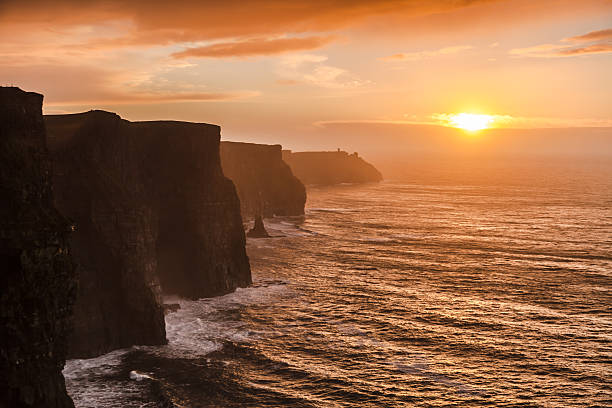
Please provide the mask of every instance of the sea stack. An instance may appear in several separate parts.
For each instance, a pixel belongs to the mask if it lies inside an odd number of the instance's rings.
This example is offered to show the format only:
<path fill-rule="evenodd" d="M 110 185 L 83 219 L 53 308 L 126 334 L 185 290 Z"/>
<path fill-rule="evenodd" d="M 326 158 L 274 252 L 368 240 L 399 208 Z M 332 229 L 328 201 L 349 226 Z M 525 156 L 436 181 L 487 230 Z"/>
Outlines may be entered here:
<path fill-rule="evenodd" d="M 250 220 L 260 215 L 264 217 L 281 216 L 294 216 L 303 215 L 306 198 L 306 191 L 304 185 L 293 174 L 290 168 L 282 159 L 282 145 L 270 145 L 249 143 L 227 142 L 221 142 L 221 158 L 223 171 L 226 177 L 230 178 L 235 184 L 240 198 L 242 215 L 245 220 Z"/>
<path fill-rule="evenodd" d="M 261 216 L 257 216 L 255 219 L 254 225 L 252 229 L 247 233 L 247 236 L 253 238 L 266 238 L 270 237 L 270 236 L 266 230 Z"/>
<path fill-rule="evenodd" d="M 71 228 L 70 223 L 55 210 L 53 199 L 50 161 L 46 145 L 45 130 L 42 114 L 43 95 L 24 91 L 13 87 L 0 87 L 0 315 L 0 407 L 51 407 L 58 408 L 73 407 L 72 401 L 67 395 L 61 370 L 64 366 L 73 304 L 76 291 L 76 278 L 67 241 Z"/>
<path fill-rule="evenodd" d="M 291 167 L 293 174 L 305 184 L 330 185 L 344 183 L 355 183 L 378 182 L 383 179 L 382 174 L 371 164 L 367 162 L 356 153 L 350 154 L 339 149 L 335 151 L 294 152 L 285 149 L 282 153 L 283 160 Z"/>

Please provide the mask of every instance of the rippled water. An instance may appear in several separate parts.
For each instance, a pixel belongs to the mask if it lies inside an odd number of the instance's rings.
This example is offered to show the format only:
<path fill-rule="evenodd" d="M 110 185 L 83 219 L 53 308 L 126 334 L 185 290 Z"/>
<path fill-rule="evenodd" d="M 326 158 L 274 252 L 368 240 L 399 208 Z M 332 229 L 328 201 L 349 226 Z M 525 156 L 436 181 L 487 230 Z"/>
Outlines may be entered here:
<path fill-rule="evenodd" d="M 270 223 L 271 232 L 284 237 L 248 240 L 248 248 L 254 272 L 254 286 L 223 297 L 193 302 L 180 300 L 182 309 L 167 316 L 169 346 L 139 347 L 90 360 L 69 362 L 65 372 L 70 391 L 79 407 L 160 406 L 164 397 L 183 407 L 293 406 L 298 407 L 442 407 L 561 407 L 612 406 L 612 183 L 606 177 L 594 180 L 542 180 L 538 183 L 497 184 L 405 183 L 386 182 L 376 185 L 309 188 L 308 210 L 305 218 L 277 218 Z M 143 374 L 155 379 L 138 381 Z"/>

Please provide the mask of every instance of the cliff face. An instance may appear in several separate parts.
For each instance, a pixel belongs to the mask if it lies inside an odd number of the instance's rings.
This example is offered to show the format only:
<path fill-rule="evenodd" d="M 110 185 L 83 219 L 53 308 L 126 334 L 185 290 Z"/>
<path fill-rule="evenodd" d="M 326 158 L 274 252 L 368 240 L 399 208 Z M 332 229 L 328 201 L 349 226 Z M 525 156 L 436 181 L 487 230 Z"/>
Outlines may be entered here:
<path fill-rule="evenodd" d="M 163 344 L 165 340 L 164 316 L 161 304 L 161 286 L 165 292 L 193 298 L 222 294 L 250 283 L 250 271 L 236 193 L 231 182 L 222 176 L 219 157 L 219 127 L 211 125 L 174 122 L 129 122 L 112 113 L 94 111 L 72 115 L 46 116 L 46 124 L 55 168 L 56 200 L 59 211 L 75 220 L 76 228 L 73 238 L 73 251 L 81 272 L 81 282 L 75 308 L 75 329 L 71 340 L 70 355 L 77 357 L 92 356 L 114 349 L 137 344 Z"/>
<path fill-rule="evenodd" d="M 291 168 L 296 177 L 301 180 L 304 184 L 321 184 L 326 185 L 344 183 L 378 182 L 382 180 L 382 175 L 374 166 L 359 157 L 357 153 L 349 154 L 343 151 L 319 152 L 292 152 L 286 149 L 283 153 L 283 159 Z"/>
<path fill-rule="evenodd" d="M 80 280 L 74 319 L 74 330 L 70 340 L 69 352 L 71 357 L 91 357 L 115 349 L 138 344 L 164 344 L 165 330 L 159 283 L 156 273 L 155 243 L 157 224 L 154 211 L 147 194 L 141 161 L 138 141 L 120 134 L 120 117 L 104 112 L 94 112 L 84 115 L 46 116 L 49 146 L 54 162 L 54 179 L 56 205 L 59 211 L 74 221 L 76 229 L 72 237 L 73 255 L 79 268 Z"/>
<path fill-rule="evenodd" d="M 67 396 L 61 371 L 65 363 L 67 335 L 69 331 L 76 284 L 76 279 L 67 244 L 70 224 L 54 209 L 50 175 L 50 163 L 46 146 L 44 125 L 42 115 L 42 95 L 22 91 L 17 88 L 0 88 L 0 342 L 0 407 L 73 407 L 71 399 Z"/>
<path fill-rule="evenodd" d="M 304 215 L 304 207 L 306 200 L 306 193 L 304 185 L 293 174 L 290 168 L 282 159 L 282 147 L 278 145 L 268 145 L 247 143 L 221 142 L 221 161 L 224 174 L 233 181 L 236 186 L 240 198 L 242 215 L 246 218 L 253 218 L 259 215 L 266 217 L 277 215 Z"/>
<path fill-rule="evenodd" d="M 220 128 L 214 125 L 176 122 L 144 122 L 131 124 L 126 121 L 135 136 L 148 135 L 146 165 L 147 173 L 151 175 L 150 189 L 159 215 L 159 238 L 157 242 L 157 252 L 159 264 L 159 272 L 164 292 L 176 294 L 190 298 L 199 298 L 225 294 L 251 283 L 250 267 L 245 247 L 246 242 L 240 212 L 240 202 L 233 183 L 222 174 L 219 150 Z"/>

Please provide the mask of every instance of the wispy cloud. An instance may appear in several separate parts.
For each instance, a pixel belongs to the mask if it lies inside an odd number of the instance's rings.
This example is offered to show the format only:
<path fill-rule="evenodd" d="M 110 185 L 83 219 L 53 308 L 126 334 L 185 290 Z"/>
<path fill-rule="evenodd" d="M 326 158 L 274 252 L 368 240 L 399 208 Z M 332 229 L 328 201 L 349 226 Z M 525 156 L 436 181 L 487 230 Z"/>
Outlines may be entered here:
<path fill-rule="evenodd" d="M 125 104 L 149 104 L 194 101 L 228 101 L 254 97 L 260 94 L 258 91 L 234 89 L 230 90 L 210 88 L 203 84 L 198 84 L 187 81 L 166 80 L 162 70 L 138 71 L 126 71 L 68 65 L 57 65 L 34 65 L 21 67 L 17 72 L 10 66 L 0 66 L 0 77 L 7 83 L 18 84 L 25 89 L 38 91 L 44 93 L 46 106 L 106 105 Z M 65 85 L 73 82 L 88 85 L 71 87 Z"/>
<path fill-rule="evenodd" d="M 590 32 L 585 34 L 566 38 L 561 40 L 560 44 L 542 44 L 530 47 L 522 48 L 516 48 L 509 51 L 510 55 L 518 57 L 549 58 L 570 57 L 574 56 L 598 54 L 612 53 L 612 29 L 605 29 Z M 569 43 L 580 43 L 580 45 L 566 45 Z"/>
<path fill-rule="evenodd" d="M 185 102 L 212 102 L 227 101 L 250 98 L 260 95 L 260 93 L 255 91 L 231 92 L 126 92 L 116 91 L 99 94 L 93 94 L 89 97 L 63 98 L 56 100 L 51 99 L 46 105 L 52 107 L 56 106 L 97 105 L 155 104 L 160 103 Z"/>
<path fill-rule="evenodd" d="M 535 128 L 561 128 L 612 127 L 612 120 L 608 119 L 584 118 L 565 118 L 543 117 L 523 117 L 500 114 L 492 114 L 489 127 L 494 128 L 530 129 Z M 373 124 L 386 125 L 428 125 L 448 127 L 455 127 L 453 117 L 458 113 L 434 113 L 434 114 L 420 118 L 413 115 L 407 115 L 402 119 L 391 119 L 387 118 L 377 119 L 362 119 L 328 120 L 315 122 L 313 125 L 317 127 L 324 127 L 338 125 Z"/>
<path fill-rule="evenodd" d="M 379 59 L 388 62 L 405 61 L 414 61 L 460 53 L 469 50 L 473 48 L 473 46 L 467 45 L 458 45 L 456 46 L 451 46 L 438 49 L 434 50 L 426 50 L 414 52 L 403 53 L 399 53 L 384 57 L 382 57 Z"/>
<path fill-rule="evenodd" d="M 594 44 L 581 47 L 565 47 L 553 44 L 543 44 L 531 47 L 513 49 L 509 51 L 509 55 L 520 57 L 547 58 L 552 58 L 567 57 L 583 55 L 608 53 L 612 52 L 612 44 L 609 43 L 605 44 Z"/>
<path fill-rule="evenodd" d="M 469 114 L 461 113 L 434 113 L 428 118 L 434 123 L 442 126 L 453 127 L 457 127 L 457 117 L 461 115 L 465 115 L 484 116 L 486 119 L 486 127 L 492 128 L 501 127 L 508 127 L 513 124 L 516 120 L 515 118 L 509 115 L 498 115 L 500 114 L 488 115 Z"/>
<path fill-rule="evenodd" d="M 328 56 L 309 54 L 296 54 L 283 57 L 280 62 L 277 69 L 277 73 L 281 78 L 280 80 L 290 84 L 304 83 L 321 87 L 330 88 L 355 88 L 369 83 L 369 81 L 363 80 L 352 73 L 345 69 L 327 64 Z"/>
<path fill-rule="evenodd" d="M 592 31 L 586 34 L 567 38 L 563 39 L 563 41 L 568 42 L 588 42 L 606 40 L 612 40 L 612 29 L 604 29 L 602 30 Z"/>
<path fill-rule="evenodd" d="M 319 0 L 299 1 L 273 0 L 227 0 L 220 2 L 185 0 L 171 2 L 144 0 L 28 0 L 26 7 L 22 0 L 1 0 L 0 5 L 0 26 L 11 23 L 24 23 L 24 30 L 71 27 L 76 26 L 95 26 L 117 21 L 128 21 L 131 29 L 116 38 L 108 38 L 116 46 L 135 45 L 164 45 L 200 41 L 223 40 L 231 38 L 267 37 L 289 33 L 328 32 L 353 25 L 374 16 L 387 15 L 407 18 L 451 11 L 489 2 L 493 0 L 440 0 L 432 1 L 362 0 L 340 1 Z"/>
<path fill-rule="evenodd" d="M 276 84 L 281 85 L 296 85 L 300 83 L 300 81 L 291 79 L 279 79 L 275 81 Z"/>
<path fill-rule="evenodd" d="M 590 54 L 595 54 L 608 53 L 612 52 L 612 42 L 608 43 L 602 44 L 594 44 L 583 47 L 568 49 L 558 50 L 558 56 L 572 56 Z"/>
<path fill-rule="evenodd" d="M 289 38 L 258 38 L 238 41 L 217 43 L 198 47 L 189 48 L 171 55 L 175 58 L 186 58 L 190 57 L 205 58 L 251 57 L 256 56 L 262 56 L 280 54 L 291 52 L 316 49 L 328 44 L 333 41 L 335 37 L 331 36 L 313 36 L 309 37 Z"/>

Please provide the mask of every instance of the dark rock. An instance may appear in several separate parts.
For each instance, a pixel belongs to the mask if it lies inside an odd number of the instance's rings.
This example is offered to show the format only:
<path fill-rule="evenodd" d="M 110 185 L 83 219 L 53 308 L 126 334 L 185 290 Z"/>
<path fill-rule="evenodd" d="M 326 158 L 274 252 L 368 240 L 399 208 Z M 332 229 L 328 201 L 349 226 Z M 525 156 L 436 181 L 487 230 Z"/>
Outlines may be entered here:
<path fill-rule="evenodd" d="M 221 142 L 221 160 L 224 174 L 233 181 L 236 186 L 241 203 L 241 211 L 244 219 L 251 219 L 258 215 L 269 217 L 276 215 L 284 216 L 303 215 L 306 198 L 305 186 L 294 176 L 289 167 L 282 159 L 282 147 L 278 145 L 269 145 L 248 143 L 226 142 Z"/>
<path fill-rule="evenodd" d="M 251 283 L 250 267 L 245 247 L 246 241 L 240 211 L 240 203 L 234 184 L 222 174 L 220 158 L 220 127 L 213 125 L 197 123 L 163 122 L 142 122 L 131 125 L 147 127 L 152 134 L 157 133 L 158 140 L 154 141 L 151 165 L 153 177 L 152 189 L 160 215 L 157 247 L 160 279 L 165 293 L 178 295 L 192 299 L 226 294 L 240 287 L 245 287 Z"/>
<path fill-rule="evenodd" d="M 60 212 L 74 220 L 76 228 L 71 243 L 75 260 L 79 266 L 80 282 L 75 311 L 74 331 L 70 339 L 69 354 L 70 358 L 83 358 L 96 356 L 112 350 L 137 344 L 146 345 L 164 344 L 166 340 L 160 287 L 156 272 L 157 268 L 156 252 L 157 224 L 156 214 L 150 202 L 142 166 L 142 147 L 138 140 L 120 133 L 121 120 L 117 115 L 98 111 L 80 115 L 46 116 L 48 139 L 55 169 L 54 178 L 56 206 Z"/>
<path fill-rule="evenodd" d="M 266 238 L 270 237 L 266 230 L 261 216 L 257 216 L 255 219 L 254 225 L 253 227 L 247 234 L 248 237 L 257 238 Z"/>
<path fill-rule="evenodd" d="M 70 329 L 72 306 L 76 291 L 76 279 L 67 242 L 71 224 L 54 209 L 51 182 L 51 168 L 46 145 L 44 124 L 42 116 L 42 95 L 23 91 L 17 88 L 0 87 L 0 347 L 0 407 L 74 407 L 66 392 L 62 369 L 65 362 L 68 333 Z"/>
<path fill-rule="evenodd" d="M 374 166 L 359 157 L 357 153 L 349 154 L 338 149 L 338 151 L 320 152 L 293 152 L 289 150 L 282 151 L 283 160 L 291 167 L 293 174 L 305 184 L 316 184 L 327 185 L 345 183 L 353 183 L 378 182 L 382 180 L 382 175 Z"/>
<path fill-rule="evenodd" d="M 100 111 L 79 114 L 46 116 L 50 147 L 57 170 L 57 205 L 59 210 L 75 220 L 74 255 L 81 267 L 82 281 L 75 309 L 75 329 L 70 350 L 72 356 L 90 356 L 135 344 L 162 344 L 166 341 L 160 283 L 166 293 L 195 298 L 224 294 L 251 282 L 249 262 L 245 250 L 245 238 L 240 215 L 238 198 L 233 184 L 222 175 L 219 156 L 219 127 L 213 125 L 166 121 L 152 122 L 129 122 L 112 113 Z"/>

